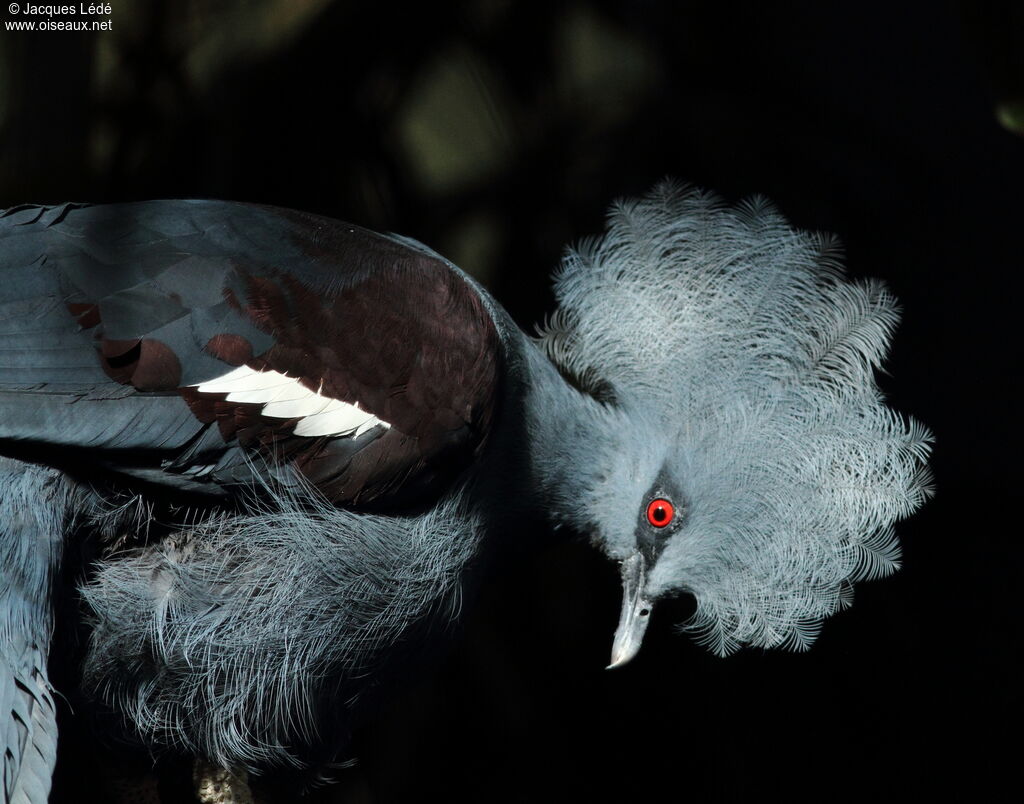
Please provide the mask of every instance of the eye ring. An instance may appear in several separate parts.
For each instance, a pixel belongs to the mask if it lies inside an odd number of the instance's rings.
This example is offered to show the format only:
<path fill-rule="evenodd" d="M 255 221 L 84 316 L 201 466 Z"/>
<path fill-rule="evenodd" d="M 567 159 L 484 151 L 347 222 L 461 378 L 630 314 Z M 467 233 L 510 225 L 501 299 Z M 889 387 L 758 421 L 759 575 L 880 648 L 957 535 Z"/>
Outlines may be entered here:
<path fill-rule="evenodd" d="M 674 518 L 675 512 L 674 507 L 669 500 L 662 498 L 656 498 L 649 503 L 646 510 L 647 521 L 652 526 L 656 528 L 663 528 L 669 525 Z"/>

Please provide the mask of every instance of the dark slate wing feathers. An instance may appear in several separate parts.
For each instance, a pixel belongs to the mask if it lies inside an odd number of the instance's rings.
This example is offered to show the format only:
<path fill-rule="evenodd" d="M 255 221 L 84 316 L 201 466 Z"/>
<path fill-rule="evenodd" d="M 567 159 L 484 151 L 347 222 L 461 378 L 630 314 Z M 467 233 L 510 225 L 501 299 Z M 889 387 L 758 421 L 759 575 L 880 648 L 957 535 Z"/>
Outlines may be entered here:
<path fill-rule="evenodd" d="M 18 208 L 0 215 L 0 453 L 14 444 L 41 444 L 70 451 L 76 461 L 94 462 L 171 485 L 222 489 L 251 481 L 257 465 L 293 466 L 340 504 L 415 498 L 436 491 L 479 452 L 488 431 L 496 399 L 500 347 L 495 328 L 475 288 L 455 269 L 425 249 L 327 219 L 268 207 L 207 201 L 169 201 L 96 207 Z"/>

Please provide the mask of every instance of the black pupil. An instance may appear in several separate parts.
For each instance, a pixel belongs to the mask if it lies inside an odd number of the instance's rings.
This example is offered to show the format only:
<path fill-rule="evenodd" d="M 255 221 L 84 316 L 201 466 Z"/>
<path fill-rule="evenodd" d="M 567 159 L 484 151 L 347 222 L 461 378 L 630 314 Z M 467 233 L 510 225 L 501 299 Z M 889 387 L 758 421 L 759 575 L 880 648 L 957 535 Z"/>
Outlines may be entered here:
<path fill-rule="evenodd" d="M 664 506 L 660 505 L 654 508 L 652 513 L 652 517 L 655 521 L 660 522 L 664 521 L 668 517 Z"/>

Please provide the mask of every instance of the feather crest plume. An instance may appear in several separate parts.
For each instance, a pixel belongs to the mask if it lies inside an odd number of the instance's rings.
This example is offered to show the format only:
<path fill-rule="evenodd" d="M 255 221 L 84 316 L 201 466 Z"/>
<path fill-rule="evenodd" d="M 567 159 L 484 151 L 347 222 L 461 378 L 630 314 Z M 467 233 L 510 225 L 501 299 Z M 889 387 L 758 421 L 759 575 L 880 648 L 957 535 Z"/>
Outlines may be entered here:
<path fill-rule="evenodd" d="M 605 236 L 583 243 L 568 254 L 556 279 L 558 311 L 539 339 L 551 359 L 586 388 L 610 388 L 609 403 L 635 421 L 656 422 L 668 440 L 666 465 L 684 486 L 689 505 L 683 531 L 669 544 L 650 575 L 650 591 L 656 595 L 687 590 L 697 598 L 697 612 L 685 626 L 717 653 L 728 654 L 743 644 L 804 649 L 815 639 L 822 619 L 850 603 L 852 582 L 887 575 L 899 567 L 900 550 L 891 524 L 915 511 L 931 493 L 927 459 L 932 438 L 927 428 L 886 408 L 874 378 L 899 319 L 897 302 L 880 281 L 847 281 L 833 239 L 794 230 L 770 204 L 757 198 L 731 209 L 709 194 L 666 181 L 641 200 L 621 202 L 612 209 Z"/>

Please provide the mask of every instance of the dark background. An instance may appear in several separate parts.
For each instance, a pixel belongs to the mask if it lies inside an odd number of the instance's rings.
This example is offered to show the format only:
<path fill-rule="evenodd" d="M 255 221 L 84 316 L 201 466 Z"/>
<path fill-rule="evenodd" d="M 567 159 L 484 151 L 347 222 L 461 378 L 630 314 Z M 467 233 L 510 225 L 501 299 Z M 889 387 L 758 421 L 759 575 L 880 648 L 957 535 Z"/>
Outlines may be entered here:
<path fill-rule="evenodd" d="M 1012 3 L 929 2 L 753 3 L 694 1 L 363 3 L 299 0 L 113 2 L 111 33 L 0 32 L 0 204 L 193 196 L 233 198 L 296 207 L 418 237 L 478 276 L 526 329 L 553 308 L 548 277 L 567 242 L 600 230 L 607 203 L 671 175 L 717 191 L 731 201 L 757 192 L 774 199 L 797 226 L 839 233 L 852 275 L 884 277 L 906 310 L 882 384 L 894 405 L 933 427 L 938 497 L 901 527 L 905 568 L 894 578 L 858 586 L 855 607 L 831 620 L 808 655 L 748 650 L 723 661 L 673 632 L 690 604 L 658 610 L 639 659 L 619 672 L 604 672 L 619 608 L 617 570 L 580 543 L 561 543 L 506 561 L 469 611 L 445 662 L 412 680 L 359 739 L 357 767 L 309 799 L 316 802 L 481 801 L 988 799 L 1004 784 L 1019 780 L 1019 666 L 1010 657 L 1021 642 L 1013 588 L 1019 576 L 1018 280 L 1024 246 L 1024 13 Z M 100 784 L 109 774 L 68 713 L 54 801 L 115 800 Z M 187 767 L 171 764 L 159 771 L 161 801 L 188 801 Z"/>

